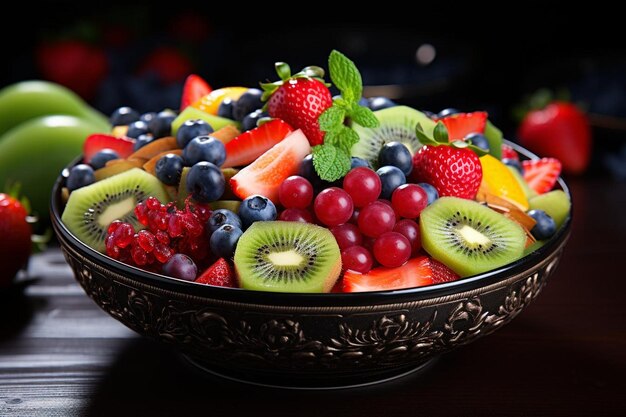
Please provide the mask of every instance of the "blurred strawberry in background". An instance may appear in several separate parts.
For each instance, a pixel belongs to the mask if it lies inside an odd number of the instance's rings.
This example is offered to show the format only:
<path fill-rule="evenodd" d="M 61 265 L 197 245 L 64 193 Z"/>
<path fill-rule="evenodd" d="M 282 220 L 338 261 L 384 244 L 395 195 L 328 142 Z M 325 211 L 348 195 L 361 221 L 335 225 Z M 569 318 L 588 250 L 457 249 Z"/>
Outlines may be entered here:
<path fill-rule="evenodd" d="M 0 266 L 0 288 L 8 287 L 12 282 L 15 276 L 20 269 L 25 266 L 31 252 L 31 227 L 27 220 L 28 212 L 27 208 L 28 204 L 24 204 L 14 196 L 9 194 L 0 193 Z"/>
<path fill-rule="evenodd" d="M 148 55 L 144 59 L 138 70 L 138 75 L 143 76 L 151 73 L 156 74 L 161 82 L 165 84 L 170 84 L 185 79 L 186 76 L 194 71 L 194 67 L 190 60 L 174 47 L 164 46 L 155 49 Z"/>

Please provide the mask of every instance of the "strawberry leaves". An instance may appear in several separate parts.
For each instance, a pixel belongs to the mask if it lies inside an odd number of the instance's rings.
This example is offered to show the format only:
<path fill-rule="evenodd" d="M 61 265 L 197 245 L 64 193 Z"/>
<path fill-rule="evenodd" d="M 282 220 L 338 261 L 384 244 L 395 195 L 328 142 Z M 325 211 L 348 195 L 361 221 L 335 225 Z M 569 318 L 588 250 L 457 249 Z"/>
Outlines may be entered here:
<path fill-rule="evenodd" d="M 466 148 L 471 150 L 479 156 L 483 156 L 489 152 L 468 142 L 461 140 L 455 140 L 449 143 L 449 135 L 446 127 L 440 120 L 436 125 L 433 131 L 433 136 L 432 138 L 426 135 L 420 123 L 417 124 L 415 132 L 418 139 L 423 145 L 438 146 L 442 145 L 447 146 L 451 146 L 458 149 L 462 149 Z"/>

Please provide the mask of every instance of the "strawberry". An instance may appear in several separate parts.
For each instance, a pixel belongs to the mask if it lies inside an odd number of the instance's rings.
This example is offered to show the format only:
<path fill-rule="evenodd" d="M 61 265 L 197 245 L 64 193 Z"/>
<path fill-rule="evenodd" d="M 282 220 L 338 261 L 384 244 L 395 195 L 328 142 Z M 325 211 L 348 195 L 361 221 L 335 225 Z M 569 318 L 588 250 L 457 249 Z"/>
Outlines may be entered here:
<path fill-rule="evenodd" d="M 169 84 L 180 81 L 186 76 L 193 71 L 193 65 L 190 60 L 175 48 L 166 46 L 162 46 L 153 50 L 144 60 L 138 71 L 138 75 L 144 75 L 150 73 L 156 74 L 162 83 Z"/>
<path fill-rule="evenodd" d="M 190 74 L 187 78 L 184 85 L 181 100 L 181 104 L 180 109 L 181 111 L 193 103 L 205 96 L 209 94 L 212 90 L 209 84 L 201 77 L 194 74 Z"/>
<path fill-rule="evenodd" d="M 195 281 L 199 283 L 216 286 L 236 288 L 237 286 L 235 276 L 232 269 L 229 264 L 224 258 L 220 258 L 198 277 Z"/>
<path fill-rule="evenodd" d="M 281 81 L 261 85 L 264 91 L 263 100 L 267 100 L 267 109 L 271 117 L 282 119 L 295 129 L 301 129 L 309 141 L 311 146 L 323 144 L 324 134 L 320 129 L 318 118 L 323 112 L 333 104 L 331 94 L 323 79 L 324 71 L 318 67 L 307 67 L 301 72 L 292 76 L 289 66 L 285 63 L 276 63 L 276 69 Z"/>
<path fill-rule="evenodd" d="M 562 166 L 561 162 L 554 158 L 541 158 L 543 159 L 529 160 L 522 161 L 522 166 L 524 170 L 524 180 L 528 183 L 529 187 L 539 194 L 542 194 L 552 190 L 560 174 Z"/>
<path fill-rule="evenodd" d="M 564 171 L 575 174 L 582 173 L 587 167 L 589 163 L 591 150 L 591 129 L 587 116 L 571 103 L 561 102 L 553 102 L 540 110 L 533 110 L 526 114 L 520 125 L 517 133 L 521 144 L 534 152 L 544 156 L 560 159 Z"/>
<path fill-rule="evenodd" d="M 85 162 L 89 163 L 92 157 L 98 152 L 104 149 L 111 149 L 118 153 L 121 158 L 125 158 L 134 152 L 133 151 L 134 141 L 127 138 L 119 138 L 111 135 L 103 134 L 93 134 L 88 136 L 83 145 L 83 154 Z"/>
<path fill-rule="evenodd" d="M 381 291 L 425 286 L 435 284 L 453 281 L 460 277 L 443 264 L 427 256 L 419 256 L 410 260 L 402 266 L 394 268 L 378 267 L 373 269 L 367 273 L 363 274 L 350 270 L 346 271 L 343 278 L 343 292 Z"/>
<path fill-rule="evenodd" d="M 511 146 L 504 144 L 501 145 L 502 159 L 509 159 L 519 161 L 519 155 Z"/>
<path fill-rule="evenodd" d="M 8 194 L 0 193 L 0 264 L 2 267 L 0 270 L 0 287 L 4 287 L 10 285 L 17 272 L 26 264 L 31 252 L 31 227 L 27 222 L 27 210 L 21 202 Z"/>
<path fill-rule="evenodd" d="M 458 113 L 438 119 L 447 127 L 449 139 L 451 141 L 458 140 L 462 140 L 471 133 L 484 133 L 488 115 L 486 112 L 475 112 L 471 113 Z"/>
<path fill-rule="evenodd" d="M 226 160 L 222 166 L 223 168 L 246 165 L 252 162 L 273 146 L 284 139 L 292 130 L 288 124 L 279 119 L 274 119 L 258 127 L 243 133 L 230 141 L 225 145 L 226 153 Z"/>

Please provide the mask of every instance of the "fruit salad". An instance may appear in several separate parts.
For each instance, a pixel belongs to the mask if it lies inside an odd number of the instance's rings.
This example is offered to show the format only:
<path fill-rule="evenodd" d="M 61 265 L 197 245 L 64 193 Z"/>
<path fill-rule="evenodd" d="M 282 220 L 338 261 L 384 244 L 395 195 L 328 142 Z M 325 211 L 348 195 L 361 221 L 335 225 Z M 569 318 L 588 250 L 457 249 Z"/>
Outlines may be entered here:
<path fill-rule="evenodd" d="M 111 114 L 112 133 L 89 135 L 84 144 L 83 161 L 66 172 L 63 194 L 66 204 L 61 218 L 66 227 L 86 245 L 114 259 L 134 267 L 203 285 L 295 293 L 380 291 L 424 286 L 457 280 L 496 269 L 528 255 L 550 240 L 571 214 L 568 194 L 555 188 L 562 164 L 554 158 L 523 160 L 513 148 L 503 143 L 502 134 L 482 111 L 465 113 L 451 108 L 436 114 L 398 105 L 386 97 L 363 98 L 361 76 L 353 62 L 336 50 L 329 56 L 329 82 L 322 67 L 309 66 L 294 75 L 286 63 L 275 64 L 279 81 L 260 84 L 261 89 L 232 86 L 214 90 L 196 74 L 187 78 L 179 112 L 168 109 L 144 114 L 123 106 Z M 340 92 L 333 97 L 330 88 Z"/>

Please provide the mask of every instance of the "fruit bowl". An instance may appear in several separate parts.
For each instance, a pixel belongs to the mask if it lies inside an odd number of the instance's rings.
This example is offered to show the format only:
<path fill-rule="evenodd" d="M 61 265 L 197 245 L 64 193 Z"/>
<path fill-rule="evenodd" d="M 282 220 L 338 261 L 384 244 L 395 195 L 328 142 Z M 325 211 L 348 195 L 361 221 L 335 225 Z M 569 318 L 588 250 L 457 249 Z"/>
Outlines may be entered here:
<path fill-rule="evenodd" d="M 190 363 L 205 371 L 245 382 L 282 387 L 331 388 L 364 385 L 384 381 L 423 369 L 444 353 L 473 341 L 498 329 L 518 315 L 540 292 L 557 266 L 571 229 L 571 216 L 553 237 L 541 248 L 520 260 L 489 272 L 452 282 L 410 289 L 348 294 L 302 294 L 274 293 L 208 286 L 144 271 L 114 260 L 89 247 L 73 236 L 61 221 L 63 177 L 59 177 L 53 189 L 51 205 L 52 222 L 62 250 L 78 281 L 88 295 L 107 313 L 140 334 L 176 347 Z M 529 158 L 536 157 L 522 148 L 509 142 L 521 155 Z M 569 194 L 565 181 L 559 179 L 559 186 Z"/>

